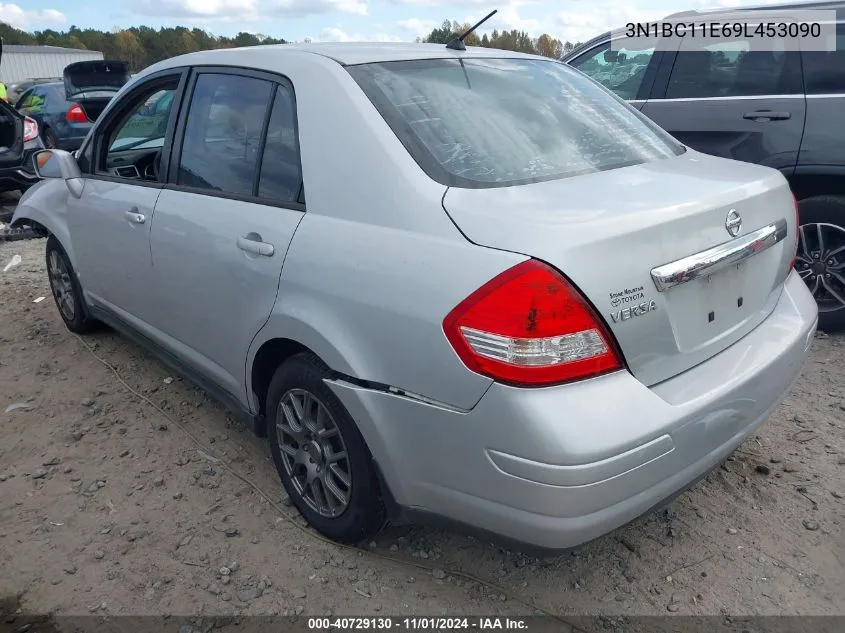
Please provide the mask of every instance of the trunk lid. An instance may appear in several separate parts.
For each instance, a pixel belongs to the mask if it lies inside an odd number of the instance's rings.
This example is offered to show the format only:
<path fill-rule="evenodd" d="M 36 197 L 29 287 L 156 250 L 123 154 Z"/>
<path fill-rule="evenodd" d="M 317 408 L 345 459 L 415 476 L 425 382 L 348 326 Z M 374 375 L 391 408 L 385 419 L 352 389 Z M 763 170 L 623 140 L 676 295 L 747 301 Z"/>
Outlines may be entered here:
<path fill-rule="evenodd" d="M 747 334 L 771 313 L 780 295 L 794 251 L 795 219 L 793 200 L 786 180 L 775 170 L 746 163 L 712 157 L 691 150 L 678 157 L 574 177 L 526 185 L 497 188 L 448 188 L 443 200 L 445 210 L 469 240 L 483 246 L 516 252 L 543 260 L 562 271 L 592 303 L 618 341 L 630 371 L 645 385 L 654 385 L 709 359 Z M 728 215 L 741 217 L 741 229 L 735 238 L 728 230 Z"/>
<path fill-rule="evenodd" d="M 79 105 L 90 123 L 95 122 L 114 96 L 130 79 L 129 68 L 126 62 L 110 60 L 91 60 L 70 64 L 63 70 L 63 78 L 66 99 Z"/>
<path fill-rule="evenodd" d="M 70 64 L 63 70 L 63 80 L 67 100 L 74 100 L 83 93 L 102 92 L 114 94 L 129 81 L 129 68 L 127 62 L 110 60 L 90 60 Z"/>

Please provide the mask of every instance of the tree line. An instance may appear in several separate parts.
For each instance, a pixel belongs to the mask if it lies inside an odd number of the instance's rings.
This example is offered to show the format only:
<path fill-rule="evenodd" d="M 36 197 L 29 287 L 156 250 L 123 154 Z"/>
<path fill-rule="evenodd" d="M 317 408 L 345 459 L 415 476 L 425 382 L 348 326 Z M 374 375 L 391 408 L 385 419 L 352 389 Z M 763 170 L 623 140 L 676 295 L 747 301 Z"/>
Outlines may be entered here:
<path fill-rule="evenodd" d="M 545 33 L 533 39 L 527 32 L 515 29 L 510 31 L 502 31 L 494 30 L 489 36 L 485 33 L 480 37 L 475 33 L 471 33 L 464 41 L 467 46 L 479 46 L 514 51 L 557 59 L 568 53 L 581 44 L 580 42 L 573 43 L 568 41 L 564 42 Z M 456 21 L 445 20 L 440 27 L 434 28 L 425 38 L 417 38 L 417 42 L 436 43 L 447 43 L 456 36 L 470 28 L 470 23 L 460 24 Z"/>
<path fill-rule="evenodd" d="M 29 33 L 15 28 L 5 23 L 0 23 L 0 36 L 7 45 L 43 45 L 100 51 L 106 59 L 118 59 L 128 62 L 133 73 L 157 62 L 181 54 L 212 49 L 252 46 L 263 44 L 284 44 L 287 40 L 243 32 L 233 37 L 216 36 L 197 28 L 171 27 L 156 29 L 144 26 L 102 31 L 95 29 L 81 29 L 74 25 L 65 31 L 46 30 Z"/>
<path fill-rule="evenodd" d="M 96 29 L 81 29 L 75 25 L 64 31 L 48 29 L 31 33 L 17 29 L 5 23 L 0 23 L 0 36 L 6 45 L 43 45 L 100 51 L 106 59 L 118 59 L 128 62 L 133 73 L 154 63 L 177 55 L 204 50 L 287 43 L 284 39 L 242 32 L 233 37 L 217 36 L 198 28 L 176 27 L 164 27 L 157 29 L 146 26 L 101 31 Z M 546 34 L 533 39 L 527 32 L 518 30 L 502 31 L 494 30 L 489 36 L 485 33 L 480 37 L 474 33 L 465 38 L 466 45 L 488 47 L 541 55 L 552 58 L 559 58 L 573 49 L 579 43 L 563 42 Z M 445 44 L 457 34 L 466 30 L 470 26 L 447 20 L 424 38 L 417 38 L 417 41 Z"/>

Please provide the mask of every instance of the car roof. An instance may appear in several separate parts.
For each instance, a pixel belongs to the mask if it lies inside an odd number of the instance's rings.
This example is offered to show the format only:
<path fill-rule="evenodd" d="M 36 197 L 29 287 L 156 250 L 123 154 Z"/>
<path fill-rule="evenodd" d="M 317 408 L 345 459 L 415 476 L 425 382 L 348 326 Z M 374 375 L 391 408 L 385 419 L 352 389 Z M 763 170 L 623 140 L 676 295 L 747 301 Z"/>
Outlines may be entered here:
<path fill-rule="evenodd" d="M 465 51 L 458 51 L 446 48 L 445 44 L 411 43 L 370 43 L 333 43 L 282 44 L 211 50 L 185 54 L 157 63 L 156 67 L 191 65 L 196 59 L 205 63 L 213 58 L 215 63 L 241 65 L 261 61 L 261 65 L 266 64 L 266 51 L 271 50 L 278 51 L 279 55 L 312 54 L 332 59 L 342 65 L 353 65 L 377 62 L 402 61 L 423 59 L 490 58 L 516 58 L 552 60 L 535 55 L 489 48 L 468 46 Z"/>
<path fill-rule="evenodd" d="M 62 82 L 51 81 L 49 82 L 39 82 L 26 86 L 26 90 L 34 89 L 51 88 L 55 88 L 64 87 Z"/>

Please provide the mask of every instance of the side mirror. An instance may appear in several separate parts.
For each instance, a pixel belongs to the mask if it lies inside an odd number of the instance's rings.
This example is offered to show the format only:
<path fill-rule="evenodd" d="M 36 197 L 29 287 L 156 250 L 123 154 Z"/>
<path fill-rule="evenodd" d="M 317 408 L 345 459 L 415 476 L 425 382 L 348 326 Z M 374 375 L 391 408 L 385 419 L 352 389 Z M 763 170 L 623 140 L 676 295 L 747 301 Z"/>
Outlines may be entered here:
<path fill-rule="evenodd" d="M 81 196 L 84 184 L 83 176 L 73 155 L 67 151 L 56 149 L 46 149 L 36 152 L 33 156 L 33 163 L 35 174 L 41 179 L 64 179 L 69 192 L 77 198 Z"/>

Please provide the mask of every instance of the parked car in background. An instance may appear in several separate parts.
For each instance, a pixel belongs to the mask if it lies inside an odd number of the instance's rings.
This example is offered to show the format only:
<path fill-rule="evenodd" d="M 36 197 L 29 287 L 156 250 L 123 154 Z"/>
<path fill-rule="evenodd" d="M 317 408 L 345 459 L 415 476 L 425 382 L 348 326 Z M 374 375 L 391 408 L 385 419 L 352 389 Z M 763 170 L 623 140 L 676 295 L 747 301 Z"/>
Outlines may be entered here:
<path fill-rule="evenodd" d="M 796 268 L 811 289 L 820 309 L 820 328 L 831 331 L 845 329 L 845 1 L 746 7 L 741 10 L 826 9 L 836 13 L 835 39 L 829 52 L 751 50 L 747 36 L 701 47 L 657 46 L 657 42 L 630 38 L 625 44 L 640 45 L 632 50 L 611 50 L 611 40 L 624 37 L 624 29 L 600 35 L 565 56 L 563 60 L 616 93 L 687 146 L 706 153 L 778 168 L 787 179 L 799 203 L 801 237 Z M 731 9 L 676 14 L 666 19 L 688 23 L 716 19 Z"/>
<path fill-rule="evenodd" d="M 38 84 L 25 92 L 17 102 L 16 107 L 19 112 L 34 119 L 38 122 L 43 143 L 47 148 L 59 148 L 71 151 L 79 148 L 90 130 L 93 123 L 75 100 L 68 100 L 65 95 L 64 84 L 60 82 Z"/>
<path fill-rule="evenodd" d="M 84 333 L 105 322 L 153 350 L 166 362 L 243 415 L 268 441 L 280 478 L 294 505 L 317 531 L 340 542 L 359 542 L 377 532 L 388 518 L 442 519 L 551 550 L 576 546 L 629 522 L 716 468 L 768 418 L 800 373 L 817 328 L 817 305 L 793 268 L 798 236 L 796 206 L 785 177 L 775 169 L 718 158 L 689 149 L 576 70 L 549 58 L 486 48 L 457 49 L 435 44 L 306 44 L 208 51 L 174 57 L 147 68 L 110 104 L 76 155 L 47 149 L 35 156 L 43 180 L 20 200 L 12 224 L 28 223 L 45 233 L 48 276 L 59 314 L 70 331 Z"/>
<path fill-rule="evenodd" d="M 16 104 L 22 94 L 32 87 L 39 84 L 62 81 L 60 77 L 56 77 L 54 78 L 49 78 L 29 79 L 12 83 L 7 86 L 7 95 L 8 103 L 12 105 Z"/>
<path fill-rule="evenodd" d="M 37 182 L 38 178 L 33 167 L 32 156 L 34 152 L 45 147 L 39 136 L 37 121 L 18 112 L 7 103 L 0 101 L 0 192 L 20 190 L 24 191 Z"/>
<path fill-rule="evenodd" d="M 99 115 L 114 95 L 128 80 L 128 67 L 122 62 L 96 60 L 71 64 L 65 69 L 63 82 L 42 83 L 32 86 L 20 96 L 16 105 L 19 112 L 37 120 L 45 147 L 59 148 L 71 151 L 79 148 Z"/>

